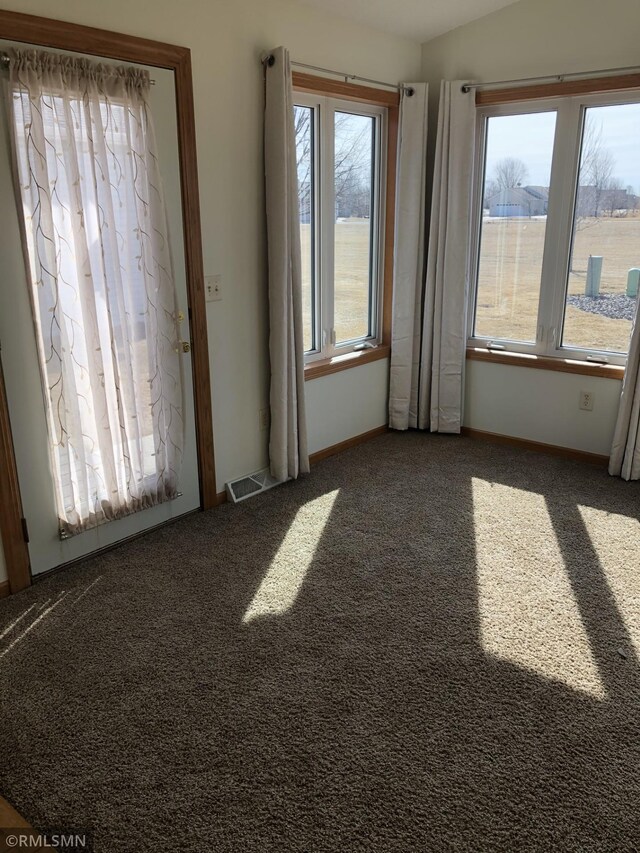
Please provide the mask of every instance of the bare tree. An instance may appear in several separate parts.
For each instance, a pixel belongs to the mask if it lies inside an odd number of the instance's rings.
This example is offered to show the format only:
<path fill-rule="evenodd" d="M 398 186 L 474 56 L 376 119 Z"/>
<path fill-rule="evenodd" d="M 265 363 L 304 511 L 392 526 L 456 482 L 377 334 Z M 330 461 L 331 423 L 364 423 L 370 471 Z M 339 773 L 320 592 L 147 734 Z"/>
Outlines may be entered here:
<path fill-rule="evenodd" d="M 294 118 L 298 187 L 299 216 L 302 222 L 310 222 L 312 197 L 312 160 L 311 109 L 304 107 L 294 106 Z"/>
<path fill-rule="evenodd" d="M 349 215 L 366 217 L 370 215 L 371 181 L 371 154 L 370 125 L 364 124 L 360 129 L 354 128 L 351 115 L 337 112 L 335 118 L 334 184 L 336 211 L 344 210 Z M 309 222 L 311 217 L 313 182 L 312 113 L 311 108 L 296 106 L 294 110 L 299 205 L 301 221 Z"/>
<path fill-rule="evenodd" d="M 506 157 L 498 161 L 494 168 L 494 181 L 498 188 L 508 188 L 519 187 L 527 180 L 528 174 L 528 170 L 526 164 L 518 158 Z"/>
<path fill-rule="evenodd" d="M 577 210 L 577 216 L 584 216 L 591 215 L 597 219 L 600 214 L 603 195 L 612 178 L 615 163 L 615 159 L 609 149 L 604 146 L 602 139 L 602 123 L 597 124 L 592 116 L 587 116 L 583 137 Z"/>
<path fill-rule="evenodd" d="M 342 211 L 347 215 L 366 217 L 370 215 L 371 159 L 372 152 L 371 139 L 371 126 L 369 122 L 363 122 L 359 131 L 353 123 L 353 118 L 350 114 L 335 112 L 334 148 L 334 183 L 336 211 Z"/>
<path fill-rule="evenodd" d="M 485 187 L 483 205 L 486 208 L 490 207 L 489 200 L 495 195 L 499 192 L 500 188 L 495 180 L 487 180 L 485 183 Z"/>
<path fill-rule="evenodd" d="M 615 162 L 609 150 L 602 148 L 593 159 L 591 166 L 591 179 L 590 183 L 593 188 L 593 215 L 597 218 L 601 210 L 601 203 L 603 195 L 610 182 Z"/>
<path fill-rule="evenodd" d="M 628 203 L 627 199 L 628 195 L 627 190 L 622 186 L 622 182 L 617 178 L 612 178 L 609 182 L 606 191 L 606 207 L 608 214 L 612 217 L 618 215 L 626 216 L 628 208 Z"/>
<path fill-rule="evenodd" d="M 609 149 L 604 146 L 602 124 L 597 122 L 592 114 L 587 114 L 583 134 L 579 176 L 574 215 L 574 227 L 572 236 L 570 272 L 579 272 L 574 267 L 574 247 L 577 233 L 596 224 L 601 212 L 603 196 L 611 181 L 615 160 Z"/>

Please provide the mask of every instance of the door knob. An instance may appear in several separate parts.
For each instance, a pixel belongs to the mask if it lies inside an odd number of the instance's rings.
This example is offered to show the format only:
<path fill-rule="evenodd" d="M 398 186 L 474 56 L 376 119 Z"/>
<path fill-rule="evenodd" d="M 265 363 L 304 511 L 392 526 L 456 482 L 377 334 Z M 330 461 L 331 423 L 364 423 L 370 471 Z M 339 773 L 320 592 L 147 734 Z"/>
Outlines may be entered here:
<path fill-rule="evenodd" d="M 185 353 L 189 353 L 191 349 L 191 343 L 187 341 L 182 341 L 181 344 L 182 352 Z"/>

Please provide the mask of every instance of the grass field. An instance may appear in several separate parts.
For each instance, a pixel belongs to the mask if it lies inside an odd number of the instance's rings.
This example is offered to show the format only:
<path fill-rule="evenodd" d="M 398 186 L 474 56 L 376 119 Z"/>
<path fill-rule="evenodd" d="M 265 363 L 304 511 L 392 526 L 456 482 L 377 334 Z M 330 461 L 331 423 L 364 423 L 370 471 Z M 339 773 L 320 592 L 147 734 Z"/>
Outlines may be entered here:
<path fill-rule="evenodd" d="M 368 335 L 369 258 L 370 222 L 366 219 L 352 219 L 338 222 L 335 226 L 335 293 L 334 326 L 336 333 L 336 340 L 340 342 Z M 311 296 L 310 247 L 311 233 L 309 225 L 303 224 L 301 228 L 303 302 L 303 318 L 305 330 L 305 349 L 311 349 Z"/>
<path fill-rule="evenodd" d="M 507 219 L 483 222 L 482 247 L 480 260 L 476 333 L 483 336 L 529 341 L 535 339 L 543 246 L 546 226 L 546 220 Z M 572 267 L 568 289 L 568 294 L 585 295 L 587 262 L 590 254 L 603 256 L 603 264 L 600 290 L 601 294 L 625 294 L 629 268 L 640 266 L 640 217 L 585 219 L 576 233 Z M 627 351 L 631 324 L 628 320 L 605 317 L 567 305 L 563 344 L 579 347 Z"/>
<path fill-rule="evenodd" d="M 539 296 L 541 266 L 546 220 L 505 219 L 485 222 L 483 226 L 476 332 L 483 336 L 527 341 L 535 339 Z M 569 294 L 584 295 L 589 254 L 604 256 L 600 292 L 604 294 L 625 294 L 628 269 L 640 266 L 640 216 L 583 220 L 576 234 L 572 272 L 569 277 Z M 369 254 L 369 220 L 355 219 L 336 223 L 336 288 L 335 325 L 338 342 L 367 334 Z M 566 312 L 564 343 L 580 347 L 627 351 L 631 321 L 597 315 L 569 305 Z M 310 226 L 302 224 L 301 228 L 305 349 L 311 348 Z"/>

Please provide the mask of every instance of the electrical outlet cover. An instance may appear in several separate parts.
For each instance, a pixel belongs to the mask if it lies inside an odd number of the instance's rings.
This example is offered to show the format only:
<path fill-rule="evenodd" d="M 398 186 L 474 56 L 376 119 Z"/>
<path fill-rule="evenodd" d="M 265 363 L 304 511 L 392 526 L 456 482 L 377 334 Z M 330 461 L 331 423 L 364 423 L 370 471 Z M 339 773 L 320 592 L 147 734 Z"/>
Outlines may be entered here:
<path fill-rule="evenodd" d="M 592 411 L 594 406 L 594 394 L 589 391 L 580 391 L 579 406 L 580 410 L 587 411 Z"/>

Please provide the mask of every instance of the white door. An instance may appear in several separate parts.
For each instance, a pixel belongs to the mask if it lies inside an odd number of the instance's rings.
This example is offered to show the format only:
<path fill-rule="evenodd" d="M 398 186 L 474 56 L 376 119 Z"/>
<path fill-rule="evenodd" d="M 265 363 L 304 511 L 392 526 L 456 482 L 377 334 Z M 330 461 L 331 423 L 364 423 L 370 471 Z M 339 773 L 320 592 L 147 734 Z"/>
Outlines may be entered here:
<path fill-rule="evenodd" d="M 79 558 L 180 515 L 193 511 L 200 506 L 191 358 L 187 353 L 181 357 L 185 429 L 183 462 L 179 488 L 182 495 L 176 499 L 105 524 L 64 540 L 60 539 L 53 484 L 50 468 L 45 413 L 28 287 L 26 279 L 12 177 L 6 111 L 1 104 L 0 113 L 0 297 L 0 344 L 24 514 L 28 528 L 31 568 L 34 575 Z M 173 71 L 151 67 L 150 72 L 155 82 L 151 94 L 151 104 L 156 128 L 158 153 L 164 183 L 179 305 L 183 307 L 182 340 L 190 341 L 187 306 L 174 83 Z M 8 47 L 11 43 L 0 41 L 0 49 Z"/>

